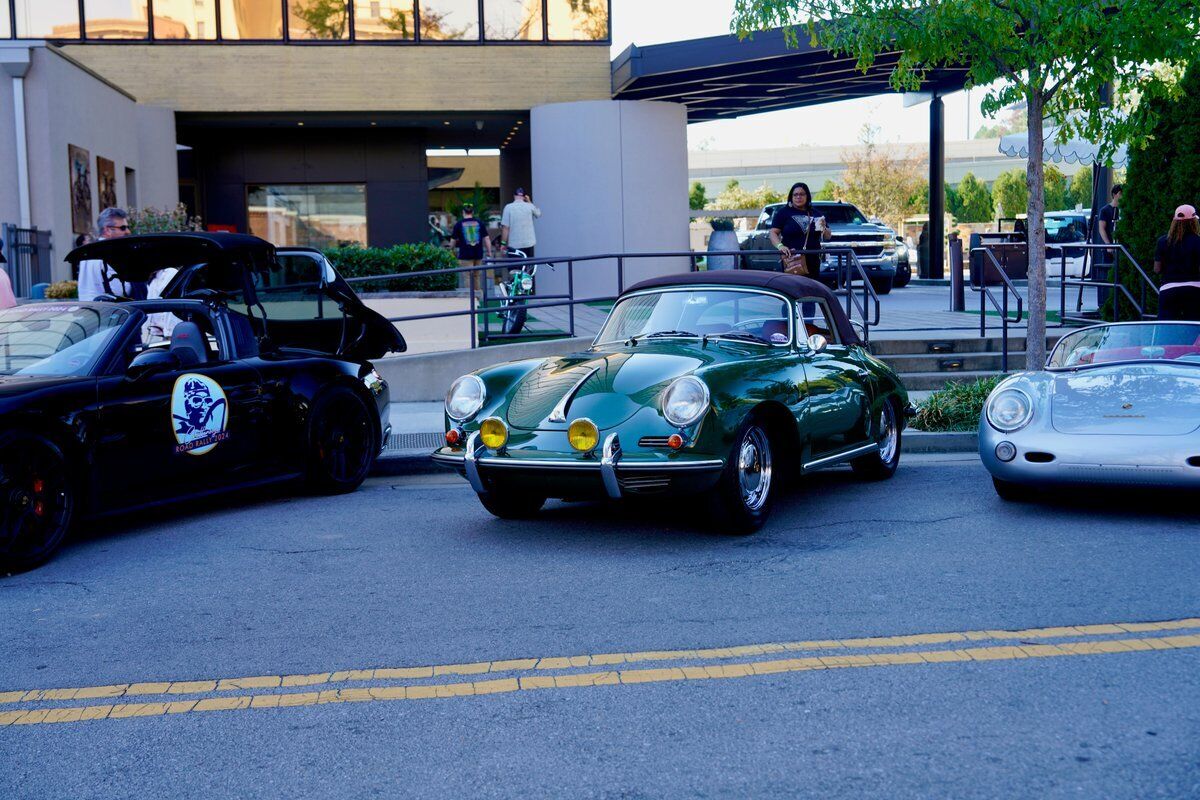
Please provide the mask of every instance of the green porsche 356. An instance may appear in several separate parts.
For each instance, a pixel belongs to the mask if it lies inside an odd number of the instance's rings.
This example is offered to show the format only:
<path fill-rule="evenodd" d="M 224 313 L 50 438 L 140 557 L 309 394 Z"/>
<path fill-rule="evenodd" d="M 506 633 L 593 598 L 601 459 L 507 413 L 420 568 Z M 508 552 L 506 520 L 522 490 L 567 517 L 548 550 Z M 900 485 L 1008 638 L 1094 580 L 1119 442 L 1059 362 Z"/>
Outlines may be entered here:
<path fill-rule="evenodd" d="M 847 462 L 864 478 L 889 478 L 898 466 L 901 434 L 909 408 L 907 393 L 895 372 L 869 353 L 832 293 L 820 283 L 799 276 L 761 271 L 725 271 L 665 276 L 641 282 L 622 293 L 589 350 L 570 355 L 500 364 L 456 379 L 446 395 L 446 445 L 432 454 L 435 460 L 464 474 L 489 512 L 507 519 L 535 514 L 549 497 L 571 500 L 601 497 L 618 498 L 662 493 L 698 495 L 721 530 L 743 534 L 758 529 L 766 519 L 784 473 L 801 474 Z"/>

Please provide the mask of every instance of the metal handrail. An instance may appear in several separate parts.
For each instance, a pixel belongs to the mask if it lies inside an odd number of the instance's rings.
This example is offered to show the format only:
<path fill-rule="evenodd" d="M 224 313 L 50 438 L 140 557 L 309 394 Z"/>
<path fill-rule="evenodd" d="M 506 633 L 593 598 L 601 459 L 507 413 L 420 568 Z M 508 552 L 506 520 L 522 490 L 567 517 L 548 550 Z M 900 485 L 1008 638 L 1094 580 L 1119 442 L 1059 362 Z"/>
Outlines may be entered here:
<path fill-rule="evenodd" d="M 688 258 L 691 271 L 697 271 L 699 258 L 755 256 L 762 255 L 779 256 L 776 250 L 739 250 L 724 251 L 685 251 L 613 253 L 566 257 L 488 258 L 481 265 L 347 278 L 348 283 L 359 284 L 437 276 L 490 272 L 499 268 L 510 269 L 534 266 L 554 268 L 564 264 L 567 268 L 567 293 L 563 295 L 531 295 L 519 304 L 524 309 L 567 307 L 569 314 L 567 336 L 576 336 L 574 306 L 586 303 L 615 301 L 624 290 L 626 259 L 663 258 Z M 846 315 L 852 319 L 856 310 L 863 324 L 864 340 L 869 339 L 869 328 L 879 324 L 881 311 L 879 298 L 860 260 L 851 248 L 844 245 L 824 248 L 792 251 L 807 255 L 833 256 L 838 259 L 834 295 L 845 297 Z M 391 323 L 466 316 L 471 318 L 471 348 L 478 347 L 476 318 L 483 314 L 484 336 L 489 339 L 523 339 L 544 336 L 536 332 L 515 334 L 491 333 L 487 314 L 509 307 L 505 297 L 500 304 L 490 302 L 501 298 L 490 295 L 488 280 L 482 279 L 483 297 L 477 305 L 474 291 L 469 292 L 469 309 L 417 315 L 389 317 Z M 578 264 L 599 261 L 616 261 L 617 291 L 615 295 L 577 300 L 574 295 L 574 268 Z M 857 297 L 851 285 L 856 276 L 863 281 L 862 298 Z"/>
<path fill-rule="evenodd" d="M 994 266 L 1003 283 L 1004 291 L 999 302 L 987 287 L 986 268 L 980 270 L 978 290 L 971 282 L 971 290 L 980 292 L 980 336 L 985 338 L 987 318 L 985 300 L 986 298 L 1001 315 L 1001 336 L 1002 340 L 1001 369 L 1003 373 L 1008 373 L 1008 333 L 1009 323 L 1019 324 L 1023 317 L 1023 298 L 999 261 L 989 247 L 982 246 L 971 249 L 971 254 L 978 252 L 985 254 Z M 1017 302 L 1016 317 L 1010 320 L 1008 315 L 1009 309 L 1008 297 L 1010 292 L 1015 296 Z"/>
<path fill-rule="evenodd" d="M 1104 287 L 1123 294 L 1136 311 L 1139 318 L 1145 319 L 1151 317 L 1146 313 L 1147 287 L 1156 295 L 1160 294 L 1159 287 L 1122 243 L 1070 243 L 1046 245 L 1048 249 L 1060 249 L 1060 326 L 1069 321 L 1082 322 L 1094 322 L 1089 317 L 1067 314 L 1066 291 L 1068 286 L 1078 286 L 1080 290 L 1077 300 L 1076 312 L 1080 311 L 1082 304 L 1082 289 L 1089 287 Z M 1089 278 L 1068 278 L 1066 274 L 1066 249 L 1076 249 L 1091 252 L 1111 251 L 1118 256 L 1112 263 L 1112 274 L 1110 281 L 1096 281 Z M 1140 288 L 1140 303 L 1121 281 L 1121 254 L 1125 257 L 1141 279 Z M 1090 267 L 1096 267 L 1095 259 L 1091 259 Z M 1114 315 L 1117 311 L 1116 300 L 1114 302 Z M 1085 252 L 1085 265 L 1089 261 Z"/>

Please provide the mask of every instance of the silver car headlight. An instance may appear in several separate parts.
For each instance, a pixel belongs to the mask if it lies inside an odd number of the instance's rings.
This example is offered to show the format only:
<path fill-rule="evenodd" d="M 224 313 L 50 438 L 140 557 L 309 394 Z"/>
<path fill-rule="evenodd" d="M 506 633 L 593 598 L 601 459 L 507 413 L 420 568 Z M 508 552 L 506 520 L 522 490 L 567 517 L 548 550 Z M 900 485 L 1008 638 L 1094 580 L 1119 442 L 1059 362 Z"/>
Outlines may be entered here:
<path fill-rule="evenodd" d="M 688 426 L 697 421 L 708 410 L 710 399 L 708 388 L 704 382 L 692 376 L 685 376 L 675 380 L 663 394 L 662 409 L 664 416 L 671 425 L 682 428 Z"/>
<path fill-rule="evenodd" d="M 1029 395 L 1021 389 L 1007 388 L 993 394 L 988 400 L 985 413 L 989 424 L 997 430 L 1007 433 L 1013 432 L 1027 425 L 1033 417 L 1033 403 Z"/>
<path fill-rule="evenodd" d="M 486 399 L 486 388 L 483 381 L 476 375 L 465 375 L 455 380 L 446 395 L 445 404 L 445 409 L 448 416 L 455 421 L 462 422 L 471 418 L 481 409 Z"/>

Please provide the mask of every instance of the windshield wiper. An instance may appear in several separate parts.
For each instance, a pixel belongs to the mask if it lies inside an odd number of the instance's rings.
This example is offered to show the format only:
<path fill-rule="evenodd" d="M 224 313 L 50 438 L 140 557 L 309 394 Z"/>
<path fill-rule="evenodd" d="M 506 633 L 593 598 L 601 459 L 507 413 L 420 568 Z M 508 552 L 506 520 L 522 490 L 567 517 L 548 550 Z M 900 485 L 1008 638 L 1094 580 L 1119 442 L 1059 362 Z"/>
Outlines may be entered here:
<path fill-rule="evenodd" d="M 743 331 L 729 331 L 724 333 L 710 335 L 709 338 L 718 339 L 730 339 L 750 341 L 757 343 L 770 344 L 765 338 L 749 332 Z"/>
<path fill-rule="evenodd" d="M 628 341 L 634 344 L 641 340 L 646 339 L 668 337 L 681 337 L 702 338 L 697 334 L 692 332 L 679 330 L 664 330 L 631 337 Z"/>

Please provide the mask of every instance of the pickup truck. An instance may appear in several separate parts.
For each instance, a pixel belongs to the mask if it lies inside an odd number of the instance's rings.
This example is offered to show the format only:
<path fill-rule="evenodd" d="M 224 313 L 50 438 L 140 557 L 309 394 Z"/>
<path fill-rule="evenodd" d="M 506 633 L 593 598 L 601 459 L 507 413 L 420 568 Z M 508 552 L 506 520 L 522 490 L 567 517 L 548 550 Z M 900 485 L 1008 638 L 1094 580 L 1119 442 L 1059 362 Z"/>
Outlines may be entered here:
<path fill-rule="evenodd" d="M 886 225 L 873 223 L 853 204 L 843 202 L 815 201 L 811 204 L 825 215 L 833 237 L 824 243 L 825 248 L 848 247 L 853 250 L 877 294 L 888 294 L 892 289 L 898 266 L 897 241 L 895 232 Z M 766 205 L 760 214 L 754 231 L 748 237 L 756 240 L 752 249 L 770 249 L 772 245 L 766 239 L 772 217 L 783 203 Z M 823 259 L 820 274 L 816 278 L 827 285 L 837 288 L 838 257 L 827 254 Z M 773 256 L 745 257 L 751 268 L 766 269 L 779 269 L 778 259 Z"/>

